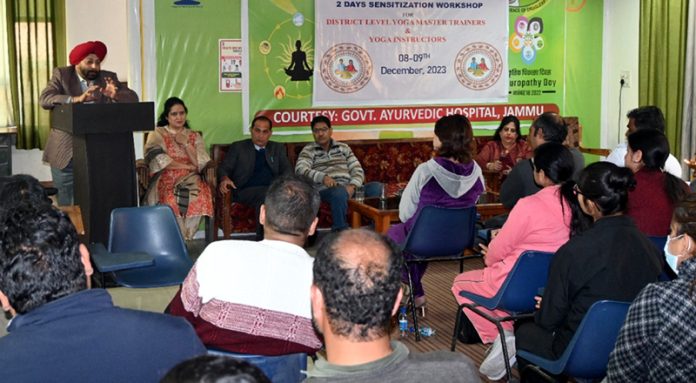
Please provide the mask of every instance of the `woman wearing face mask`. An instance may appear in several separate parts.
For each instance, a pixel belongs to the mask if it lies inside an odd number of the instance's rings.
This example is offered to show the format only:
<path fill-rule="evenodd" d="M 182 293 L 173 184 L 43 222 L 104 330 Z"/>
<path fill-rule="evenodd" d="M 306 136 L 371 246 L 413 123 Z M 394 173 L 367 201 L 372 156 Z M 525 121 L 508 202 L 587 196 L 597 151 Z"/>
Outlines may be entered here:
<path fill-rule="evenodd" d="M 634 173 L 637 185 L 635 189 L 629 193 L 627 214 L 633 218 L 639 230 L 649 236 L 663 237 L 667 235 L 674 205 L 690 191 L 684 181 L 664 171 L 665 163 L 670 154 L 667 138 L 660 131 L 648 129 L 649 130 L 639 130 L 627 136 L 628 146 L 624 165 Z"/>
<path fill-rule="evenodd" d="M 574 187 L 581 208 L 593 221 L 592 226 L 584 232 L 572 238 L 555 253 L 550 266 L 548 281 L 533 322 L 521 324 L 515 333 L 517 349 L 525 349 L 545 358 L 556 359 L 562 355 L 590 306 L 597 301 L 604 299 L 630 301 L 649 283 L 656 281 L 662 267 L 661 255 L 648 238 L 637 229 L 631 218 L 625 215 L 629 190 L 636 184 L 631 171 L 608 162 L 598 162 L 588 166 L 581 172 L 577 183 Z M 525 361 L 520 360 L 519 369 L 523 369 Z"/>
<path fill-rule="evenodd" d="M 666 246 L 666 252 L 676 256 L 678 267 L 678 279 L 668 282 L 652 283 L 642 290 L 631 306 L 609 361 L 607 377 L 607 382 L 680 382 L 693 381 L 696 376 L 696 364 L 693 359 L 696 354 L 696 257 L 696 194 L 690 194 L 681 202 L 676 205 L 671 223 L 671 231 Z"/>

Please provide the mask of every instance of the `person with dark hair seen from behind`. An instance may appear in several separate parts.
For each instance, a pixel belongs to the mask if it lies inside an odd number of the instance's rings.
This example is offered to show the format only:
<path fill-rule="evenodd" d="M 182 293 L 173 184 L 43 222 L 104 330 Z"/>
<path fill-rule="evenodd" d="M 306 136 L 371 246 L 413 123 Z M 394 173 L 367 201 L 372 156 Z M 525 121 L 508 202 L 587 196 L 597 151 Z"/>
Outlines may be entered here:
<path fill-rule="evenodd" d="M 101 289 L 91 289 L 90 279 L 93 272 L 87 248 L 79 243 L 75 229 L 66 215 L 45 202 L 34 206 L 28 199 L 10 207 L 3 200 L 0 212 L 0 300 L 3 309 L 13 317 L 8 327 L 8 335 L 0 338 L 0 367 L 4 382 L 77 382 L 92 378 L 107 382 L 140 382 L 157 381 L 169 369 L 181 361 L 205 353 L 205 349 L 193 330 L 186 321 L 161 314 L 123 309 L 114 306 L 108 291 Z"/>
<path fill-rule="evenodd" d="M 455 298 L 460 304 L 471 301 L 460 296 L 459 291 L 467 291 L 485 297 L 493 297 L 499 290 L 521 254 L 527 250 L 554 252 L 572 237 L 579 234 L 587 228 L 589 222 L 582 212 L 572 189 L 572 184 L 565 182 L 571 179 L 574 170 L 573 157 L 568 148 L 559 143 L 549 142 L 537 147 L 532 162 L 535 182 L 543 187 L 540 191 L 519 201 L 511 211 L 509 217 L 497 235 L 493 238 L 488 247 L 481 245 L 485 265 L 484 269 L 467 271 L 454 278 L 452 289 Z M 493 343 L 489 353 L 481 365 L 479 371 L 493 380 L 501 379 L 506 373 L 502 349 L 502 340 L 497 328 L 494 324 L 468 309 L 464 309 L 462 341 L 466 343 Z M 504 330 L 506 346 L 510 357 L 510 365 L 514 364 L 515 352 L 515 341 L 512 322 L 505 322 L 501 324 Z M 505 312 L 498 310 L 491 312 L 496 316 L 506 316 Z"/>
<path fill-rule="evenodd" d="M 259 368 L 245 361 L 224 356 L 207 355 L 203 355 L 180 363 L 170 370 L 160 381 L 160 383 L 272 383 Z"/>
<path fill-rule="evenodd" d="M 218 168 L 219 190 L 222 196 L 232 192 L 232 200 L 254 207 L 257 221 L 256 232 L 256 240 L 263 240 L 263 226 L 258 221 L 260 207 L 263 203 L 268 187 L 276 177 L 292 172 L 292 167 L 289 162 L 285 145 L 281 143 L 270 141 L 272 134 L 272 122 L 268 117 L 261 115 L 253 119 L 250 129 L 251 138 L 233 142 L 225 154 L 223 161 Z"/>
<path fill-rule="evenodd" d="M 151 177 L 144 200 L 147 205 L 163 204 L 172 208 L 184 238 L 188 240 L 192 239 L 198 229 L 202 216 L 213 216 L 212 197 L 210 187 L 201 178 L 200 173 L 210 159 L 201 135 L 191 130 L 187 118 L 188 110 L 182 99 L 171 97 L 165 101 L 163 110 L 159 117 L 155 131 L 149 134 L 145 146 L 145 161 L 148 165 Z"/>
<path fill-rule="evenodd" d="M 608 162 L 597 162 L 586 167 L 581 173 L 577 184 L 569 182 L 577 196 L 583 212 L 592 218 L 593 223 L 589 229 L 573 237 L 556 252 L 551 262 L 548 280 L 542 297 L 538 298 L 537 311 L 533 321 L 521 324 L 515 332 L 517 349 L 524 349 L 542 357 L 554 360 L 561 356 L 570 342 L 582 320 L 592 304 L 600 300 L 632 301 L 639 291 L 649 283 L 656 281 L 662 268 L 661 253 L 644 234 L 639 231 L 631 219 L 625 215 L 630 191 L 636 184 L 631 171 Z M 522 371 L 526 361 L 519 360 L 518 370 Z"/>
<path fill-rule="evenodd" d="M 230 352 L 270 356 L 297 353 L 313 353 L 322 346 L 312 327 L 309 293 L 312 280 L 312 266 L 314 259 L 302 248 L 308 236 L 314 233 L 317 223 L 316 217 L 320 202 L 319 194 L 307 180 L 293 175 L 285 175 L 277 178 L 269 187 L 260 212 L 260 223 L 264 225 L 265 237 L 262 241 L 227 240 L 212 242 L 205 248 L 169 305 L 168 313 L 186 318 L 192 324 L 205 345 L 209 348 Z"/>
<path fill-rule="evenodd" d="M 401 197 L 399 208 L 399 217 L 402 223 L 390 227 L 387 236 L 400 245 L 404 244 L 420 212 L 427 206 L 435 206 L 453 208 L 473 207 L 484 190 L 484 182 L 481 170 L 477 163 L 472 160 L 472 148 L 473 134 L 471 125 L 467 117 L 456 114 L 440 118 L 436 123 L 434 130 L 433 147 L 437 154 L 433 159 L 419 165 L 411 177 Z M 415 299 L 413 303 L 416 308 L 423 308 L 426 300 L 421 280 L 426 270 L 426 262 L 410 265 Z M 404 269 L 402 276 L 403 283 L 408 283 L 408 271 Z M 414 256 L 405 252 L 404 257 L 408 258 Z"/>
<path fill-rule="evenodd" d="M 627 137 L 631 134 L 639 130 L 656 130 L 664 134 L 665 132 L 665 120 L 661 109 L 656 106 L 643 106 L 631 110 L 627 114 L 628 122 L 626 127 L 627 129 L 625 135 Z M 606 161 L 611 162 L 619 166 L 626 166 L 624 160 L 627 150 L 627 142 L 622 142 L 613 149 L 606 159 Z M 682 168 L 680 162 L 673 155 L 669 154 L 663 169 L 678 178 L 682 177 Z"/>
<path fill-rule="evenodd" d="M 311 179 L 320 191 L 321 200 L 327 202 L 331 205 L 332 225 L 332 231 L 338 231 L 348 228 L 347 215 L 347 207 L 348 199 L 352 197 L 356 188 L 362 186 L 364 181 L 364 172 L 360 163 L 348 145 L 332 139 L 333 131 L 330 120 L 326 116 L 318 115 L 311 120 L 311 127 L 315 142 L 306 145 L 299 154 L 295 168 L 295 173 Z"/>
<path fill-rule="evenodd" d="M 505 179 L 515 165 L 519 162 L 532 156 L 532 150 L 522 136 L 520 128 L 520 121 L 515 115 L 508 115 L 502 119 L 492 138 L 479 152 L 475 159 L 481 168 L 486 171 L 500 174 L 501 181 Z"/>
<path fill-rule="evenodd" d="M 138 97 L 136 93 L 122 84 L 115 73 L 101 69 L 101 64 L 107 53 L 107 46 L 100 41 L 87 41 L 76 46 L 70 51 L 69 58 L 70 66 L 54 68 L 52 75 L 48 83 L 39 96 L 39 102 L 43 109 L 52 110 L 56 105 L 63 104 L 94 103 L 127 103 L 138 102 Z M 49 134 L 42 160 L 50 165 L 54 185 L 58 191 L 58 204 L 64 206 L 73 204 L 73 168 L 72 164 L 73 150 L 72 135 L 52 127 Z"/>
<path fill-rule="evenodd" d="M 18 174 L 8 177 L 4 177 L 0 186 L 0 201 L 2 201 L 2 206 L 9 208 L 15 206 L 21 202 L 25 201 L 32 205 L 46 204 L 51 205 L 52 201 L 47 195 L 46 191 L 37 179 L 32 176 L 23 174 Z"/>
<path fill-rule="evenodd" d="M 674 260 L 668 262 L 678 273 L 678 279 L 667 282 L 652 283 L 643 289 L 632 303 L 609 360 L 606 381 L 610 383 L 635 382 L 692 382 L 696 376 L 696 365 L 694 358 L 696 351 L 696 194 L 690 194 L 676 205 L 671 223 L 671 231 L 664 248 L 668 258 Z"/>
<path fill-rule="evenodd" d="M 664 171 L 665 162 L 669 154 L 669 145 L 666 137 L 660 131 L 649 129 L 636 131 L 628 136 L 628 147 L 625 157 L 625 166 L 635 174 L 637 184 L 635 189 L 629 193 L 627 215 L 633 218 L 639 230 L 649 236 L 665 237 L 668 233 L 674 205 L 690 192 L 687 184 L 682 180 L 669 173 Z"/>
<path fill-rule="evenodd" d="M 358 229 L 333 233 L 320 244 L 314 265 L 314 282 L 311 288 L 311 301 L 313 322 L 318 332 L 323 335 L 326 348 L 326 358 L 320 356 L 308 373 L 307 383 L 328 382 L 449 382 L 480 382 L 472 361 L 463 354 L 444 351 L 425 353 L 414 353 L 400 342 L 390 340 L 392 318 L 399 308 L 403 292 L 400 287 L 401 271 L 403 264 L 402 256 L 396 246 L 384 237 L 372 231 Z"/>
<path fill-rule="evenodd" d="M 542 189 L 535 181 L 534 174 L 531 164 L 531 160 L 521 160 L 512 169 L 506 180 L 502 183 L 500 193 L 500 201 L 507 209 L 512 209 L 519 199 L 533 194 Z M 561 144 L 566 140 L 568 133 L 568 129 L 561 116 L 553 112 L 545 112 L 536 118 L 530 128 L 528 139 L 528 144 L 533 150 L 547 142 L 552 142 Z M 571 148 L 569 153 L 572 155 L 574 172 L 572 176 L 575 179 L 584 166 L 584 160 L 581 154 L 575 148 Z"/>

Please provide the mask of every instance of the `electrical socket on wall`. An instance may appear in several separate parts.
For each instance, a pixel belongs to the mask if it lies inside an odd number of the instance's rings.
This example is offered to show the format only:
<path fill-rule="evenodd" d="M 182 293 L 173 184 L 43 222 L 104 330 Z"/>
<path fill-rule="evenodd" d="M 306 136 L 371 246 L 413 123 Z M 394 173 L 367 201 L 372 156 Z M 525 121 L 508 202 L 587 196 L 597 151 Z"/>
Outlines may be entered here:
<path fill-rule="evenodd" d="M 623 82 L 622 86 L 628 88 L 630 87 L 630 71 L 626 70 L 620 72 L 620 81 L 624 81 Z"/>

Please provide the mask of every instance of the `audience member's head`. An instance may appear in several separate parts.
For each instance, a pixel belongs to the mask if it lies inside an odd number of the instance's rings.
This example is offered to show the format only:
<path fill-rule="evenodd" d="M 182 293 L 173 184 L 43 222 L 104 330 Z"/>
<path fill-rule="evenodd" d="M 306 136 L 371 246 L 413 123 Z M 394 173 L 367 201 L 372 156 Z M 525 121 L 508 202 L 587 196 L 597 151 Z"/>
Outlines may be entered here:
<path fill-rule="evenodd" d="M 169 97 L 165 102 L 163 110 L 158 119 L 157 126 L 162 127 L 167 126 L 169 123 L 168 118 L 170 117 L 170 113 L 172 109 L 176 104 L 182 106 L 185 114 L 188 114 L 188 110 L 183 100 L 177 97 Z M 184 127 L 190 128 L 188 121 L 187 119 L 184 123 Z"/>
<path fill-rule="evenodd" d="M 222 356 L 208 355 L 202 355 L 180 363 L 171 369 L 162 379 L 159 383 L 270 383 L 270 381 L 259 368 L 245 361 Z"/>
<path fill-rule="evenodd" d="M 400 278 L 403 261 L 399 250 L 386 238 L 372 231 L 361 229 L 336 232 L 323 241 L 318 250 L 314 264 L 314 285 L 312 289 L 312 303 L 313 319 L 316 327 L 326 338 L 328 333 L 335 337 L 345 338 L 350 342 L 368 342 L 389 337 L 391 317 L 396 313 L 401 300 Z"/>
<path fill-rule="evenodd" d="M 4 177 L 0 184 L 0 209 L 10 208 L 19 204 L 20 202 L 25 201 L 32 205 L 47 204 L 53 203 L 48 197 L 45 190 L 38 180 L 30 175 L 19 174 L 8 177 Z"/>
<path fill-rule="evenodd" d="M 302 240 L 313 233 L 316 227 L 316 218 L 320 203 L 320 197 L 318 192 L 309 181 L 294 175 L 289 175 L 276 178 L 267 190 L 264 204 L 261 208 L 260 219 L 264 225 L 267 239 L 277 234 L 297 237 Z"/>
<path fill-rule="evenodd" d="M 626 136 L 638 130 L 657 130 L 664 133 L 665 129 L 665 120 L 662 111 L 656 106 L 644 106 L 633 109 L 627 113 L 628 122 Z"/>
<path fill-rule="evenodd" d="M 546 142 L 563 143 L 566 139 L 568 132 L 567 126 L 559 114 L 552 112 L 545 112 L 535 119 L 530 128 L 529 140 L 528 141 L 532 148 L 535 148 Z"/>
<path fill-rule="evenodd" d="M 321 115 L 316 115 L 311 121 L 311 127 L 312 133 L 316 143 L 322 146 L 327 147 L 331 141 L 332 134 L 333 132 L 331 122 L 329 118 L 325 116 Z"/>
<path fill-rule="evenodd" d="M 75 228 L 66 215 L 48 204 L 32 205 L 26 201 L 0 212 L 0 290 L 0 297 L 4 310 L 12 309 L 19 314 L 24 314 L 57 299 L 88 288 L 92 269 L 86 248 L 79 244 Z"/>
<path fill-rule="evenodd" d="M 681 201 L 676 204 L 673 215 L 673 221 L 678 235 L 684 233 L 690 236 L 694 240 L 696 240 L 696 194 L 689 194 Z M 696 251 L 696 246 L 694 250 Z"/>
<path fill-rule="evenodd" d="M 519 141 L 523 139 L 521 134 L 520 123 L 519 119 L 513 115 L 509 115 L 504 117 L 501 121 L 499 126 L 496 130 L 493 136 L 493 140 L 497 141 L 501 141 L 501 133 L 504 129 L 509 128 L 514 128 L 516 136 L 516 141 Z"/>
<path fill-rule="evenodd" d="M 589 220 L 583 212 L 578 202 L 577 197 L 573 191 L 574 183 L 571 178 L 574 172 L 574 162 L 572 154 L 569 149 L 562 144 L 554 142 L 548 142 L 539 146 L 535 149 L 532 161 L 534 180 L 536 184 L 543 188 L 556 185 L 561 185 L 560 192 L 561 196 L 559 202 L 564 210 L 567 203 L 571 210 L 570 235 L 573 236 L 580 233 L 589 227 Z"/>
<path fill-rule="evenodd" d="M 662 132 L 652 129 L 642 129 L 628 135 L 628 148 L 625 160 L 625 166 L 636 172 L 643 167 L 654 170 L 663 169 L 670 152 L 668 141 L 666 137 Z"/>
<path fill-rule="evenodd" d="M 676 270 L 679 264 L 689 259 L 693 258 L 696 254 L 696 194 L 687 194 L 675 206 L 672 219 L 670 231 L 665 248 L 665 252 L 668 253 L 667 260 L 671 267 Z M 693 280 L 690 293 L 696 298 L 696 280 Z M 677 257 L 674 262 L 670 262 L 673 257 Z"/>
<path fill-rule="evenodd" d="M 461 163 L 467 163 L 471 161 L 472 157 L 473 132 L 471 124 L 468 118 L 459 114 L 455 114 L 440 118 L 435 124 L 433 146 L 439 156 L 453 159 Z"/>
<path fill-rule="evenodd" d="M 602 216 L 607 216 L 626 212 L 629 191 L 635 187 L 636 183 L 632 172 L 628 169 L 624 167 L 620 167 L 610 162 L 597 162 L 587 166 L 580 174 L 578 178 L 578 182 L 575 189 L 584 212 L 590 215 L 595 212 Z"/>
<path fill-rule="evenodd" d="M 669 173 L 664 171 L 665 164 L 670 154 L 668 140 L 662 132 L 652 129 L 642 129 L 628 135 L 627 139 L 628 143 L 628 147 L 625 157 L 625 166 L 635 173 L 637 173 L 643 169 L 650 171 L 663 171 L 664 175 L 664 191 L 673 203 L 680 201 L 688 192 L 688 188 L 682 180 Z"/>
<path fill-rule="evenodd" d="M 534 152 L 534 156 L 532 162 L 534 168 L 535 180 L 540 186 L 545 186 L 536 178 L 542 173 L 553 184 L 561 184 L 572 177 L 574 170 L 574 162 L 572 154 L 564 145 L 554 142 L 549 142 L 537 147 Z"/>
<path fill-rule="evenodd" d="M 254 118 L 251 124 L 250 131 L 251 135 L 251 139 L 254 144 L 260 147 L 265 147 L 270 139 L 272 132 L 272 121 L 266 116 L 261 115 Z"/>

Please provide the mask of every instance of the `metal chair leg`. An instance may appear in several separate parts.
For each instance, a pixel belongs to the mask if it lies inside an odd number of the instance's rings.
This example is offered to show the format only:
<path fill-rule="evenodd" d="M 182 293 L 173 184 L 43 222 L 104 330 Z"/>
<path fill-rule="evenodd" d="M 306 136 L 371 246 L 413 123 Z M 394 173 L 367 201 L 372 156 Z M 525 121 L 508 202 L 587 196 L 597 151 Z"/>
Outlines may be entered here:
<path fill-rule="evenodd" d="M 499 335 L 501 339 L 501 343 L 503 351 L 503 355 L 506 369 L 507 379 L 509 382 L 512 378 L 511 369 L 507 347 L 504 330 L 502 326 L 500 321 L 494 321 L 494 323 L 498 329 Z"/>
<path fill-rule="evenodd" d="M 459 332 L 461 331 L 462 320 L 461 316 L 463 315 L 462 311 L 464 307 L 465 306 L 460 304 L 458 307 L 457 313 L 456 315 L 454 331 L 451 344 L 451 350 L 453 353 L 456 349 L 456 344 Z"/>
<path fill-rule="evenodd" d="M 409 282 L 410 297 L 409 297 L 411 308 L 412 317 L 414 325 L 415 335 L 416 342 L 420 341 L 421 336 L 420 335 L 417 317 L 414 292 L 412 278 L 410 268 L 410 263 L 407 261 L 405 264 L 407 271 Z"/>

